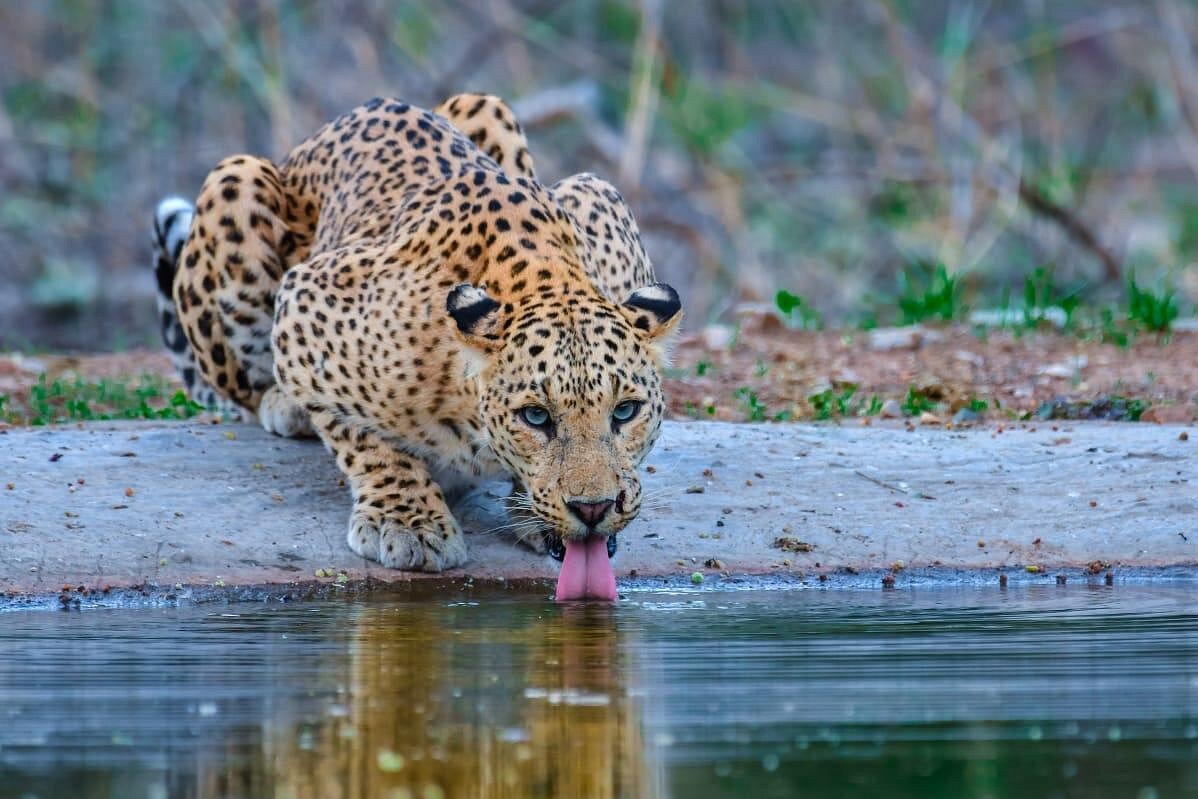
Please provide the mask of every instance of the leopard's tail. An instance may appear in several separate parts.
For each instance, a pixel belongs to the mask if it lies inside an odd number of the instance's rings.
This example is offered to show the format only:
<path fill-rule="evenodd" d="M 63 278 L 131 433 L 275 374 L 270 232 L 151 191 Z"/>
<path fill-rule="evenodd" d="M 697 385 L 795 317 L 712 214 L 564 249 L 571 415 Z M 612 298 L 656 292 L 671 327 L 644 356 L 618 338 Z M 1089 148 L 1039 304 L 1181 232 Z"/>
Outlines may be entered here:
<path fill-rule="evenodd" d="M 153 220 L 154 271 L 157 285 L 157 302 L 160 332 L 170 358 L 191 400 L 212 410 L 237 416 L 240 412 L 239 407 L 221 396 L 203 380 L 197 367 L 195 355 L 179 320 L 173 297 L 173 285 L 180 254 L 188 237 L 195 209 L 190 202 L 182 198 L 172 196 L 161 200 L 156 207 Z"/>

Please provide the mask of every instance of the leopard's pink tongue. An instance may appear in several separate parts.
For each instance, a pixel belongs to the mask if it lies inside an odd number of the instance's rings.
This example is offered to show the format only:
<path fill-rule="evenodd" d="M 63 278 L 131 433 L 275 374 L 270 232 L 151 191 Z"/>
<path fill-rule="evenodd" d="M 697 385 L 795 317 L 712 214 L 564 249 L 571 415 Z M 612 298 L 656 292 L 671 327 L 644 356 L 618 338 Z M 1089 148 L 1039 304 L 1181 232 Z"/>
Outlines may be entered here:
<path fill-rule="evenodd" d="M 594 535 L 581 539 L 569 539 L 565 542 L 566 550 L 557 585 L 556 601 L 568 601 L 588 598 L 615 601 L 617 597 L 615 579 L 608 556 L 606 539 Z"/>

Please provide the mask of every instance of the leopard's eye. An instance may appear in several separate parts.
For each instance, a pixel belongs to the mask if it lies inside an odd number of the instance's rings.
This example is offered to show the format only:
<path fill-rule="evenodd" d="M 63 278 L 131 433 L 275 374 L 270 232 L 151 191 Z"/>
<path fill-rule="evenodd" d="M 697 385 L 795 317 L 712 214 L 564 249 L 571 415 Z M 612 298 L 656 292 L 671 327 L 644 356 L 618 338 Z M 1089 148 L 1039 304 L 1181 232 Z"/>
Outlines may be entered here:
<path fill-rule="evenodd" d="M 526 406 L 518 412 L 522 419 L 532 427 L 541 428 L 547 426 L 550 420 L 550 414 L 545 408 L 538 406 Z"/>
<path fill-rule="evenodd" d="M 617 424 L 624 423 L 632 419 L 637 413 L 641 406 L 641 402 L 634 400 L 625 400 L 614 407 L 612 414 L 612 418 Z"/>

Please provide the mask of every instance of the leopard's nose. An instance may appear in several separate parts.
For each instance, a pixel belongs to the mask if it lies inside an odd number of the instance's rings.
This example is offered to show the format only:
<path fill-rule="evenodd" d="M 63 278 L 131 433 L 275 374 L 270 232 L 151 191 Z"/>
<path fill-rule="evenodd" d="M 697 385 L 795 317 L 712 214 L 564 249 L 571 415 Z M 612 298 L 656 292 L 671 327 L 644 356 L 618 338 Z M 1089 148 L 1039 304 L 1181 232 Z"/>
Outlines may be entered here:
<path fill-rule="evenodd" d="M 594 528 L 600 523 L 614 504 L 613 500 L 608 499 L 595 502 L 572 501 L 566 504 L 572 514 L 585 524 L 589 528 Z"/>

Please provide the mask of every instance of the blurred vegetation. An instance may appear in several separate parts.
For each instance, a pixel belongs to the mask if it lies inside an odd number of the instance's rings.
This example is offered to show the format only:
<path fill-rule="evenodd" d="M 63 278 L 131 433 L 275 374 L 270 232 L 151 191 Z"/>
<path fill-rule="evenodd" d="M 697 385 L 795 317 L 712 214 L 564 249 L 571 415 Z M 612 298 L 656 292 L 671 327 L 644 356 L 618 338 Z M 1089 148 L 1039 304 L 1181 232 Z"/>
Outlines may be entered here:
<path fill-rule="evenodd" d="M 961 319 L 965 310 L 960 301 L 960 281 L 949 273 L 944 264 L 920 261 L 903 269 L 900 274 L 900 293 L 897 299 L 901 324 L 912 324 L 928 320 L 950 322 Z"/>
<path fill-rule="evenodd" d="M 1161 330 L 1198 299 L 1198 54 L 1198 6 L 1185 2 L 894 0 L 798 3 L 787 0 L 577 0 L 393 0 L 17 0 L 0 5 L 0 273 L 18 289 L 0 292 L 0 347 L 104 348 L 156 343 L 147 225 L 155 200 L 165 193 L 194 194 L 207 170 L 224 155 L 246 151 L 279 157 L 328 118 L 376 94 L 395 94 L 429 106 L 458 91 L 483 90 L 509 97 L 528 129 L 543 180 L 589 169 L 615 180 L 634 206 L 660 274 L 683 292 L 692 325 L 729 312 L 741 301 L 775 301 L 792 325 L 886 324 L 924 318 L 956 319 L 968 308 L 995 307 L 1022 293 L 1027 314 L 1051 305 L 1107 307 L 1114 329 L 1126 317 Z"/>
<path fill-rule="evenodd" d="M 1172 322 L 1176 319 L 1178 312 L 1172 289 L 1167 289 L 1159 294 L 1142 288 L 1137 284 L 1134 273 L 1128 277 L 1128 320 L 1138 323 L 1149 330 L 1162 333 L 1168 331 Z"/>
<path fill-rule="evenodd" d="M 127 380 L 101 379 L 97 380 L 50 378 L 42 373 L 37 382 L 19 396 L 0 394 L 0 421 L 12 424 L 26 424 L 36 426 L 75 421 L 188 419 L 205 409 L 187 398 L 183 390 L 174 388 L 164 377 L 146 373 L 134 384 Z"/>

